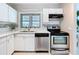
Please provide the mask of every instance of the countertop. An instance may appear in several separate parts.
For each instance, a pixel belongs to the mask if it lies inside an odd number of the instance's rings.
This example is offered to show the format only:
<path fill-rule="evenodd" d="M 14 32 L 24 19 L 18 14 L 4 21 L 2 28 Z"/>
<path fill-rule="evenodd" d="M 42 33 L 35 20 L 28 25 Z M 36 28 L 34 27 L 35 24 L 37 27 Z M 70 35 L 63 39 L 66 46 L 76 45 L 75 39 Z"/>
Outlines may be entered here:
<path fill-rule="evenodd" d="M 14 31 L 2 32 L 0 34 L 0 38 L 3 37 L 14 34 L 21 33 L 51 33 L 49 31 L 45 30 L 38 30 L 31 32 L 24 32 L 20 30 L 16 30 Z"/>
<path fill-rule="evenodd" d="M 0 34 L 0 38 L 3 37 L 10 35 L 21 32 L 19 31 L 9 31 L 7 32 L 1 32 Z"/>

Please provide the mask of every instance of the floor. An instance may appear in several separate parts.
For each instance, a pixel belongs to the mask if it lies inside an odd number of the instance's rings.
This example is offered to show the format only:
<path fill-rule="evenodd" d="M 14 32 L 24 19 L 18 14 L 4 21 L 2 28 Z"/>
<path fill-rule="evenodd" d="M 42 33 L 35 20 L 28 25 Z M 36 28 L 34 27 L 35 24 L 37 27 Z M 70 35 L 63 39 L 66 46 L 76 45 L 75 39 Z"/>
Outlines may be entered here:
<path fill-rule="evenodd" d="M 47 52 L 36 52 L 38 53 L 34 52 L 14 52 L 13 55 L 49 55 L 49 53 Z"/>

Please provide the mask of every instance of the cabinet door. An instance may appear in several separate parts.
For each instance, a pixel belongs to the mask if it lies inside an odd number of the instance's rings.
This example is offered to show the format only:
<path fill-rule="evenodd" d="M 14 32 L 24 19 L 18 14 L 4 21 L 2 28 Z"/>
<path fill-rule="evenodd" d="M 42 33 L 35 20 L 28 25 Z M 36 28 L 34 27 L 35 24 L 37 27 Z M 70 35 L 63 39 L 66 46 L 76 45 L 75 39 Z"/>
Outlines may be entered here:
<path fill-rule="evenodd" d="M 14 37 L 15 36 L 11 35 L 7 37 L 7 54 L 11 55 L 14 51 Z"/>
<path fill-rule="evenodd" d="M 9 22 L 13 21 L 12 20 L 12 15 L 13 17 L 12 13 L 13 15 L 12 10 L 12 9 L 13 8 L 9 7 Z"/>
<path fill-rule="evenodd" d="M 17 11 L 15 10 L 13 10 L 13 17 L 14 21 L 12 22 L 17 23 Z"/>
<path fill-rule="evenodd" d="M 14 36 L 13 35 L 9 35 L 7 38 L 7 54 L 11 55 L 14 51 Z"/>
<path fill-rule="evenodd" d="M 57 8 L 55 9 L 48 9 L 48 13 L 51 14 L 63 14 L 63 9 L 61 8 Z"/>
<path fill-rule="evenodd" d="M 51 14 L 55 14 L 56 12 L 56 10 L 54 9 L 48 9 L 48 13 Z"/>
<path fill-rule="evenodd" d="M 35 51 L 35 41 L 34 34 L 28 34 L 30 35 L 23 38 L 25 43 L 24 45 L 25 49 L 25 51 Z"/>
<path fill-rule="evenodd" d="M 15 51 L 24 51 L 24 40 L 22 36 L 18 36 L 18 33 L 15 37 Z"/>
<path fill-rule="evenodd" d="M 1 38 L 0 41 L 0 55 L 6 55 L 6 38 Z M 1 42 L 1 40 L 2 40 L 2 41 Z"/>
<path fill-rule="evenodd" d="M 10 41 L 11 45 L 11 55 L 14 51 L 14 35 L 11 35 L 11 43 Z"/>
<path fill-rule="evenodd" d="M 8 21 L 8 5 L 6 4 L 0 4 L 0 21 Z"/>
<path fill-rule="evenodd" d="M 43 23 L 47 23 L 49 20 L 48 13 L 48 9 L 43 9 Z"/>
<path fill-rule="evenodd" d="M 3 47 L 4 47 L 2 43 L 0 45 L 0 55 L 3 55 Z"/>
<path fill-rule="evenodd" d="M 17 21 L 17 11 L 15 10 L 11 7 L 9 7 L 9 22 L 16 23 Z"/>

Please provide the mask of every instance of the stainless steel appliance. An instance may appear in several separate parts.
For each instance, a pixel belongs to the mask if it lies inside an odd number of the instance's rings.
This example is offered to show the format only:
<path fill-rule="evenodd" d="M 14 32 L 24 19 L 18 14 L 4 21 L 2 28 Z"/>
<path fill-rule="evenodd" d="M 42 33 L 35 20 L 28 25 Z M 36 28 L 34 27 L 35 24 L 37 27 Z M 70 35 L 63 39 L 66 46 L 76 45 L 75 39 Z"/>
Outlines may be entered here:
<path fill-rule="evenodd" d="M 51 33 L 51 48 L 69 48 L 69 34 L 65 32 L 62 32 L 58 33 Z"/>
<path fill-rule="evenodd" d="M 53 49 L 55 48 L 51 49 L 51 54 L 56 55 L 68 55 L 69 53 L 69 48 L 64 48 L 60 49 L 62 48 L 56 49 L 57 48 Z"/>
<path fill-rule="evenodd" d="M 63 14 L 49 14 L 49 18 L 63 18 Z"/>
<path fill-rule="evenodd" d="M 65 55 L 69 54 L 69 34 L 65 32 L 61 32 L 57 33 L 51 33 L 51 38 L 50 42 L 51 41 L 50 47 L 51 51 L 50 49 L 51 54 L 58 55 Z"/>
<path fill-rule="evenodd" d="M 35 46 L 36 44 L 35 49 L 37 51 L 48 51 L 49 49 L 49 33 L 35 33 Z"/>
<path fill-rule="evenodd" d="M 50 42 L 50 50 L 51 54 L 61 54 L 59 55 L 64 54 L 62 55 L 66 54 L 64 55 L 69 54 L 69 34 L 66 32 L 60 31 L 60 26 L 55 24 L 56 25 L 49 26 L 51 27 L 47 27 L 47 29 L 51 34 L 49 35 L 51 35 L 50 39 L 51 37 Z"/>

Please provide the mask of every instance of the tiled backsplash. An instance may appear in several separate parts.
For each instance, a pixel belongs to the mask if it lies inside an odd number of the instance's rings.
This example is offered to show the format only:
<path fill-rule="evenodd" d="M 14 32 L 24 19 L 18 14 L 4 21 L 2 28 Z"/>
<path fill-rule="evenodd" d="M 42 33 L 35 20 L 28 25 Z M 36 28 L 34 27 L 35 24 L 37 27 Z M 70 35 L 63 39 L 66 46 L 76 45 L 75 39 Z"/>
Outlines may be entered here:
<path fill-rule="evenodd" d="M 8 23 L 10 24 L 0 24 L 0 32 L 5 32 L 10 31 L 16 29 L 13 27 L 16 27 L 16 24 Z"/>
<path fill-rule="evenodd" d="M 5 32 L 10 30 L 9 26 L 6 24 L 0 24 L 0 32 Z"/>

